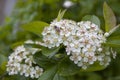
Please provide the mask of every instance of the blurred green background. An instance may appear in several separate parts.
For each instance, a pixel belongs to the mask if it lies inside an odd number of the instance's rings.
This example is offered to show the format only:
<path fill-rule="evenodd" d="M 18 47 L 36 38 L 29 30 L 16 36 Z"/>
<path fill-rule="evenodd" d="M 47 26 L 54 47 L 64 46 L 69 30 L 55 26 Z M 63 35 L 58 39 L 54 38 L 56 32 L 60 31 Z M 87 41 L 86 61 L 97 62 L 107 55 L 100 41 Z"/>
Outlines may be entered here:
<path fill-rule="evenodd" d="M 67 9 L 66 14 L 65 12 L 64 18 L 71 19 L 76 21 L 80 21 L 83 16 L 88 15 L 95 15 L 99 17 L 101 21 L 101 26 L 104 26 L 103 11 L 103 2 L 106 1 L 108 4 L 112 9 L 116 16 L 118 25 L 120 22 L 120 0 L 69 0 L 70 1 L 74 4 L 73 5 L 69 7 L 65 7 L 65 0 L 17 0 L 17 1 L 11 15 L 12 16 L 6 17 L 4 24 L 0 27 L 0 56 L 4 56 L 5 57 L 9 56 L 12 51 L 13 43 L 17 42 L 21 42 L 30 39 L 35 40 L 39 37 L 29 32 L 24 32 L 26 31 L 22 30 L 21 25 L 27 23 L 34 21 L 43 21 L 49 23 L 54 19 L 56 18 L 58 13 L 60 9 Z M 111 63 L 105 70 L 94 72 L 87 72 L 78 74 L 75 76 L 76 80 L 120 80 L 120 56 L 118 52 L 118 55 L 116 59 L 114 61 L 113 59 Z M 3 61 L 0 61 L 0 66 L 2 62 Z M 2 75 L 1 73 L 0 75 Z"/>

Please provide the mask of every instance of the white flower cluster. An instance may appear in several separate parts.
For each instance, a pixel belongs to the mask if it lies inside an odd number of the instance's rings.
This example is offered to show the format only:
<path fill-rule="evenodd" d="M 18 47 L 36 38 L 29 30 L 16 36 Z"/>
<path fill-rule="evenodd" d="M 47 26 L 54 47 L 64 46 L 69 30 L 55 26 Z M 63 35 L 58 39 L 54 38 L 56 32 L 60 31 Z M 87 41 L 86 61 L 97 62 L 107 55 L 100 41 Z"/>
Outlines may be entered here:
<path fill-rule="evenodd" d="M 49 27 L 45 27 L 44 31 L 42 33 L 43 37 L 44 45 L 45 46 L 49 48 L 61 46 L 60 45 L 62 42 L 64 45 L 68 45 L 69 44 L 68 39 L 69 41 L 68 37 L 69 39 L 71 35 L 75 35 L 76 27 L 77 29 L 76 22 L 69 20 L 62 20 L 58 22 L 55 20 L 50 24 L 50 26 Z"/>
<path fill-rule="evenodd" d="M 39 76 L 43 73 L 43 69 L 38 66 L 32 66 L 36 64 L 34 61 L 33 57 L 33 53 L 34 55 L 35 53 L 38 49 L 30 48 L 32 49 L 28 50 L 22 45 L 23 46 L 18 46 L 14 51 L 9 57 L 8 63 L 7 66 L 7 71 L 9 74 L 10 75 L 18 74 L 23 75 L 27 77 L 35 78 L 39 78 Z"/>
<path fill-rule="evenodd" d="M 84 68 L 82 69 L 86 69 L 88 66 L 93 64 L 98 61 L 101 64 L 99 65 L 103 65 L 107 66 L 111 60 L 110 55 L 110 54 L 109 50 L 105 50 L 102 46 L 101 44 L 106 42 L 106 37 L 110 34 L 108 33 L 103 34 L 102 30 L 95 24 L 89 21 L 85 21 L 77 22 L 64 19 L 66 20 L 62 20 L 58 21 L 54 20 L 50 25 L 50 26 L 45 27 L 44 31 L 42 32 L 43 38 L 44 43 L 43 44 L 44 46 L 49 48 L 61 46 L 59 45 L 62 44 L 67 47 L 66 48 L 67 55 L 71 56 L 70 57 L 70 60 L 74 61 L 74 63 L 78 65 L 78 66 Z"/>

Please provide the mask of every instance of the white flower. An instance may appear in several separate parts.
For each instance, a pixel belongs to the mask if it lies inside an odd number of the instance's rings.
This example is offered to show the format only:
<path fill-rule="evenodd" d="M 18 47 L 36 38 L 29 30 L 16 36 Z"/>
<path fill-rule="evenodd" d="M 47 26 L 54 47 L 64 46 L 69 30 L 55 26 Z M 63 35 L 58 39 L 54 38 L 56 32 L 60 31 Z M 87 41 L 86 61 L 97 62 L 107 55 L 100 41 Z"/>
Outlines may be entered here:
<path fill-rule="evenodd" d="M 15 54 L 19 54 L 20 52 L 24 52 L 25 50 L 24 46 L 22 45 L 23 46 L 19 46 L 15 49 L 14 53 L 15 51 Z"/>
<path fill-rule="evenodd" d="M 102 48 L 98 48 L 98 51 L 101 52 L 102 50 Z"/>
<path fill-rule="evenodd" d="M 41 74 L 43 71 L 43 69 L 37 66 L 35 68 L 36 71 L 35 76 L 37 78 L 39 78 L 40 75 L 43 75 Z"/>
<path fill-rule="evenodd" d="M 24 75 L 26 77 L 37 78 L 43 73 L 43 69 L 39 67 L 38 66 L 34 66 L 32 65 L 36 63 L 35 62 L 33 58 L 33 53 L 34 55 L 37 50 L 38 52 L 38 49 L 32 49 L 34 48 L 28 49 L 24 48 L 23 44 L 22 46 L 18 46 L 13 53 L 9 56 L 9 60 L 7 66 L 7 71 L 9 75 L 20 74 L 20 75 Z M 36 68 L 36 67 L 40 68 L 39 70 L 39 74 L 36 74 L 36 72 L 38 72 Z"/>
<path fill-rule="evenodd" d="M 68 0 L 66 0 L 63 4 L 63 5 L 65 8 L 69 8 L 69 7 L 73 6 L 74 3 Z"/>
<path fill-rule="evenodd" d="M 108 37 L 110 35 L 107 31 L 104 35 L 106 36 L 104 37 Z"/>
<path fill-rule="evenodd" d="M 42 33 L 43 37 L 43 42 L 44 40 L 43 46 L 50 48 L 55 47 L 61 46 L 59 45 L 62 43 L 63 43 L 67 45 L 66 39 L 68 39 L 66 38 L 70 36 L 72 31 L 75 31 L 72 29 L 76 23 L 74 21 L 68 20 L 60 20 L 59 22 L 55 20 L 52 22 L 51 23 L 49 27 L 45 27 L 45 28 Z"/>
<path fill-rule="evenodd" d="M 109 53 L 109 49 L 104 49 L 103 45 L 101 44 L 106 42 L 106 37 L 109 36 L 109 33 L 105 33 L 105 35 L 101 29 L 95 24 L 89 21 L 85 21 L 77 22 L 70 20 L 64 19 L 59 21 L 55 20 L 52 22 L 51 22 L 50 26 L 45 27 L 45 28 L 42 33 L 43 37 L 43 41 L 42 46 L 49 47 L 47 48 L 57 47 L 63 44 L 66 48 L 67 55 L 69 55 L 71 60 L 80 67 L 84 69 L 85 69 L 91 65 L 95 63 L 94 62 L 98 61 L 100 64 L 101 65 L 107 66 L 109 63 L 111 59 L 110 54 L 113 53 L 113 56 L 116 56 L 115 52 L 111 51 Z"/>
<path fill-rule="evenodd" d="M 45 28 L 42 33 L 43 37 L 43 46 L 50 48 L 55 47 L 57 47 L 61 45 L 59 44 L 63 44 L 66 48 L 67 55 L 69 55 L 71 60 L 80 67 L 84 69 L 85 69 L 90 65 L 94 64 L 94 62 L 99 61 L 101 65 L 105 65 L 105 66 L 109 64 L 110 60 L 110 54 L 108 54 L 108 50 L 104 49 L 102 45 L 102 43 L 104 43 L 106 42 L 106 38 L 109 33 L 106 33 L 104 34 L 97 25 L 89 21 L 83 21 L 76 23 L 75 21 L 64 19 L 59 21 L 55 20 L 52 22 L 51 22 L 50 26 L 46 27 Z"/>

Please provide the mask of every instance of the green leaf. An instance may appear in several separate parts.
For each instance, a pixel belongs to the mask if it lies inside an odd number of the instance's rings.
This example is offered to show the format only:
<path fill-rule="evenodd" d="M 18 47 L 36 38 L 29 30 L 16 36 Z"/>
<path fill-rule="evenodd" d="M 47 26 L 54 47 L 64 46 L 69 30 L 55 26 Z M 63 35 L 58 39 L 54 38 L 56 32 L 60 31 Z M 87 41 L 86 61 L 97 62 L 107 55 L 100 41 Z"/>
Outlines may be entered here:
<path fill-rule="evenodd" d="M 40 66 L 43 68 L 47 69 L 56 64 L 58 63 L 56 62 L 52 59 L 49 58 L 45 56 L 40 52 L 36 52 L 38 53 L 35 53 L 34 58 L 35 62 Z"/>
<path fill-rule="evenodd" d="M 31 22 L 27 24 L 25 24 L 21 27 L 25 30 L 36 34 L 39 36 L 41 36 L 41 34 L 44 28 L 45 27 L 49 26 L 49 24 L 41 21 L 33 21 L 35 22 Z"/>
<path fill-rule="evenodd" d="M 11 45 L 12 50 L 13 49 L 19 46 L 24 44 L 24 41 L 20 41 L 22 42 L 17 42 Z"/>
<path fill-rule="evenodd" d="M 3 56 L 5 55 L 0 54 L 0 75 L 5 73 L 6 71 L 7 58 L 8 57 Z"/>
<path fill-rule="evenodd" d="M 108 32 L 116 26 L 116 19 L 114 14 L 112 10 L 107 4 L 108 3 L 104 2 L 103 9 L 103 13 L 105 21 L 105 31 Z"/>
<path fill-rule="evenodd" d="M 54 79 L 52 80 L 69 80 L 67 78 L 59 75 L 60 74 L 55 74 Z"/>
<path fill-rule="evenodd" d="M 31 79 L 24 76 L 17 75 L 13 75 L 11 76 L 6 76 L 2 79 L 5 80 L 33 80 L 35 79 Z"/>
<path fill-rule="evenodd" d="M 71 60 L 70 62 L 69 58 L 64 58 L 60 63 L 58 67 L 58 73 L 62 76 L 68 76 L 73 75 L 77 73 L 78 73 L 80 68 L 78 66 L 77 68 L 77 64 L 76 66 Z"/>
<path fill-rule="evenodd" d="M 118 26 L 113 28 L 110 32 L 110 35 L 111 36 L 107 37 L 107 43 L 106 41 L 105 45 L 113 47 L 120 47 L 120 25 L 118 25 Z"/>
<path fill-rule="evenodd" d="M 2 75 L 6 72 L 6 68 L 7 62 L 3 61 L 5 62 L 2 62 L 1 66 L 0 64 L 0 75 Z"/>
<path fill-rule="evenodd" d="M 82 20 L 83 21 L 90 21 L 95 24 L 99 26 L 100 28 L 100 21 L 98 17 L 94 15 L 87 15 L 83 17 Z"/>
<path fill-rule="evenodd" d="M 7 62 L 7 57 L 3 56 L 5 55 L 0 54 L 0 66 L 3 62 Z"/>
<path fill-rule="evenodd" d="M 113 51 L 117 52 L 117 54 L 120 54 L 120 47 L 112 47 Z"/>
<path fill-rule="evenodd" d="M 119 25 L 115 27 L 109 31 L 110 35 L 108 38 L 109 39 L 117 38 L 120 37 L 120 25 Z"/>
<path fill-rule="evenodd" d="M 46 47 L 41 47 L 42 51 L 42 54 L 50 58 L 53 56 L 59 51 L 60 47 L 52 48 L 50 49 Z"/>
<path fill-rule="evenodd" d="M 107 40 L 108 41 L 104 44 L 111 47 L 120 47 L 120 39 L 111 39 Z"/>
<path fill-rule="evenodd" d="M 120 24 L 118 25 L 109 31 L 109 35 L 110 33 L 109 37 L 114 36 L 112 37 L 116 37 L 117 34 L 117 36 L 120 35 Z"/>
<path fill-rule="evenodd" d="M 80 69 L 81 72 L 88 72 L 99 71 L 105 69 L 106 67 L 101 65 L 97 62 L 93 63 L 95 64 L 89 66 L 86 70 L 84 69 Z"/>
<path fill-rule="evenodd" d="M 24 47 L 27 48 L 37 48 L 41 49 L 41 46 L 33 43 L 34 44 L 29 43 L 28 45 L 28 43 L 24 43 Z"/>
<path fill-rule="evenodd" d="M 91 73 L 87 73 L 88 77 L 88 79 L 86 80 L 102 80 L 102 76 L 99 76 L 101 75 L 94 73 L 96 72 L 89 72 Z"/>
<path fill-rule="evenodd" d="M 53 80 L 55 75 L 57 71 L 57 66 L 54 66 L 50 68 L 43 73 L 38 80 Z"/>
<path fill-rule="evenodd" d="M 67 10 L 60 11 L 62 10 L 60 10 L 57 17 L 57 21 L 60 21 L 63 17 L 66 11 Z"/>
<path fill-rule="evenodd" d="M 53 56 L 59 51 L 60 47 L 57 47 L 49 49 L 49 48 L 35 44 L 26 44 L 25 42 L 25 46 L 24 44 L 25 48 L 37 48 L 41 49 L 43 55 L 44 55 L 50 58 Z"/>

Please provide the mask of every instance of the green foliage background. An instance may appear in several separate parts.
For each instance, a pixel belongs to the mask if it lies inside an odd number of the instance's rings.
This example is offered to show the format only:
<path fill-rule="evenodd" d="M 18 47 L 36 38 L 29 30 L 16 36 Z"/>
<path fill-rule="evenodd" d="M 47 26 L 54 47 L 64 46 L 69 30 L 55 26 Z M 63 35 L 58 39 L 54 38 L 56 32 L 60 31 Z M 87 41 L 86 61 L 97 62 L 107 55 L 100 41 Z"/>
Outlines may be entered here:
<path fill-rule="evenodd" d="M 18 0 L 18 1 L 12 13 L 11 17 L 7 17 L 6 20 L 6 22 L 3 27 L 0 27 L 0 80 L 23 80 L 23 79 L 28 80 L 32 80 L 30 79 L 26 79 L 23 77 L 20 79 L 18 79 L 22 76 L 10 76 L 6 75 L 5 69 L 3 66 L 6 64 L 7 58 L 10 54 L 12 52 L 12 48 L 21 43 L 25 40 L 31 39 L 34 40 L 38 40 L 37 36 L 35 34 L 24 31 L 21 27 L 21 25 L 34 21 L 43 21 L 49 23 L 54 19 L 56 18 L 58 13 L 60 9 L 65 9 L 63 6 L 63 4 L 64 0 Z M 120 22 L 120 0 L 72 0 L 70 0 L 74 2 L 74 4 L 72 7 L 68 8 L 64 16 L 64 18 L 71 19 L 76 21 L 80 21 L 84 15 L 95 15 L 99 17 L 101 21 L 101 26 L 103 30 L 105 30 L 103 26 L 104 26 L 103 11 L 103 2 L 106 1 L 108 4 L 112 9 L 116 16 L 118 25 Z M 71 80 L 120 80 L 120 55 L 118 54 L 117 58 L 114 60 L 112 60 L 111 64 L 105 69 L 101 71 L 91 72 L 81 72 L 80 74 L 76 74 L 73 78 L 72 76 L 66 79 Z M 16 44 L 12 44 L 16 42 L 20 42 Z M 57 80 L 56 78 L 55 80 Z M 119 48 L 118 49 L 119 51 Z M 57 77 L 57 74 L 56 75 Z"/>

